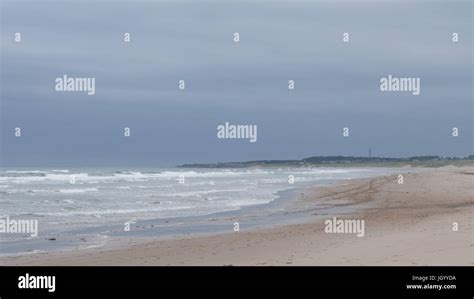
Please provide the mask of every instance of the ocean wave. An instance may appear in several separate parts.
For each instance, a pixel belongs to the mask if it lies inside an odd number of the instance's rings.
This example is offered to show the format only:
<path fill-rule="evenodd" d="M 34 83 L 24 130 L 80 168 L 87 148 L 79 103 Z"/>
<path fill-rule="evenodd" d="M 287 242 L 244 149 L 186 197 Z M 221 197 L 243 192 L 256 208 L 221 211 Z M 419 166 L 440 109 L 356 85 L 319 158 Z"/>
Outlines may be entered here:
<path fill-rule="evenodd" d="M 189 210 L 195 208 L 194 206 L 184 205 L 177 206 L 173 207 L 161 207 L 160 208 L 158 204 L 157 208 L 152 208 L 148 207 L 144 208 L 124 209 L 110 209 L 98 211 L 98 210 L 67 211 L 57 212 L 39 212 L 31 213 L 35 216 L 57 216 L 61 217 L 76 216 L 88 216 L 99 217 L 109 215 L 117 215 L 129 214 L 142 213 L 166 211 Z"/>
<path fill-rule="evenodd" d="M 84 193 L 89 192 L 96 192 L 100 191 L 96 188 L 83 188 L 81 189 L 63 189 L 55 190 L 55 192 L 58 192 L 66 194 Z"/>
<path fill-rule="evenodd" d="M 96 188 L 77 188 L 73 189 L 15 189 L 0 191 L 0 194 L 48 194 L 58 193 L 68 194 L 81 193 L 92 192 L 96 192 L 100 191 Z"/>
<path fill-rule="evenodd" d="M 242 192 L 249 191 L 249 189 L 247 188 L 241 188 L 237 189 L 213 189 L 207 190 L 185 191 L 177 191 L 170 193 L 171 192 L 163 193 L 162 193 L 158 195 L 150 195 L 150 197 L 157 198 L 183 197 L 201 197 L 204 195 L 219 193 L 227 193 Z"/>
<path fill-rule="evenodd" d="M 199 172 L 193 171 L 174 171 L 152 172 L 126 171 L 117 171 L 110 173 L 102 173 L 95 171 L 90 172 L 72 173 L 67 170 L 57 170 L 56 172 L 50 171 L 32 170 L 34 171 L 6 171 L 0 174 L 0 182 L 10 182 L 19 184 L 24 183 L 46 181 L 69 182 L 73 177 L 76 182 L 96 182 L 119 181 L 127 181 L 131 182 L 142 181 L 146 181 L 155 179 L 176 180 L 181 177 L 190 178 L 214 178 L 237 177 L 242 177 L 254 173 L 254 174 L 263 173 L 260 171 L 234 171 L 230 170 L 212 171 Z"/>
<path fill-rule="evenodd" d="M 4 173 L 0 173 L 0 177 L 6 177 L 6 178 L 10 177 L 14 178 L 19 177 L 45 177 L 47 174 L 45 172 L 39 171 L 5 171 Z"/>

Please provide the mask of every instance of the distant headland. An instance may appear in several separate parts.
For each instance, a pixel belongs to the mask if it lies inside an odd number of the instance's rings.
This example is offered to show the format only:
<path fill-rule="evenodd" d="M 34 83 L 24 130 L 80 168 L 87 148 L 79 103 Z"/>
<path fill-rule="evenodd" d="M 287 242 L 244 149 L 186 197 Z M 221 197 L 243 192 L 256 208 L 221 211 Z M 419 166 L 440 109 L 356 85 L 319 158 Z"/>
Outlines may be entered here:
<path fill-rule="evenodd" d="M 361 166 L 365 165 L 370 166 L 393 166 L 391 167 L 402 166 L 437 167 L 449 165 L 459 165 L 474 164 L 474 155 L 470 155 L 463 158 L 455 157 L 427 156 L 417 156 L 402 158 L 374 157 L 335 156 L 315 156 L 297 160 L 261 160 L 237 162 L 196 163 L 178 165 L 177 167 L 184 168 L 235 168 L 258 167 L 278 167 L 289 166 L 293 167 L 320 166 Z"/>

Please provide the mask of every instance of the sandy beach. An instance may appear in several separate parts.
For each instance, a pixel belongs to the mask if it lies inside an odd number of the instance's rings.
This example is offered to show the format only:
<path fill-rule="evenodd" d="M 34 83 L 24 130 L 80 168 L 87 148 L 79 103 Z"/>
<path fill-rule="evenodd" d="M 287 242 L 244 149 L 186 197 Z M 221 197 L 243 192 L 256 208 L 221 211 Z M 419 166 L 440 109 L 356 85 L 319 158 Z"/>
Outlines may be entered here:
<path fill-rule="evenodd" d="M 304 207 L 310 207 L 312 203 L 338 202 L 356 207 L 355 212 L 342 215 L 315 215 L 315 219 L 300 224 L 280 226 L 266 229 L 244 230 L 213 235 L 196 235 L 176 237 L 163 240 L 150 238 L 131 238 L 116 240 L 103 247 L 70 251 L 39 253 L 0 258 L 0 265 L 48 265 L 52 266 L 73 265 L 179 265 L 253 265 L 262 266 L 283 265 L 287 266 L 306 265 L 473 265 L 474 256 L 473 215 L 473 191 L 474 167 L 444 167 L 422 172 L 404 175 L 403 184 L 399 184 L 397 175 L 348 182 L 332 186 L 314 188 L 299 197 L 296 203 Z M 335 234 L 325 233 L 325 220 L 334 218 L 346 219 L 360 219 L 365 221 L 365 233 L 363 237 L 348 233 Z M 456 221 L 458 230 L 453 229 Z"/>

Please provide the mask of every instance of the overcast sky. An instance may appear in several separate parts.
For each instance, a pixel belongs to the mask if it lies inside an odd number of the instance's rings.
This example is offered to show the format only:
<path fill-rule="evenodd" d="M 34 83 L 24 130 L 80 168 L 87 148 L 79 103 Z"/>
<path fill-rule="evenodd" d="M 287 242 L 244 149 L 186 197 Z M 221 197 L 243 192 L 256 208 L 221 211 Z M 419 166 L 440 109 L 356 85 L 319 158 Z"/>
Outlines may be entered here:
<path fill-rule="evenodd" d="M 373 156 L 398 157 L 420 155 L 466 156 L 472 153 L 473 126 L 472 69 L 472 1 L 263 1 L 154 1 L 123 1 L 113 4 L 107 1 L 2 1 L 2 152 L 3 164 L 9 166 L 171 166 L 179 163 L 302 158 L 315 155 L 346 155 L 367 156 L 370 146 Z M 380 78 L 390 74 L 400 77 L 420 77 L 422 94 L 380 92 Z M 217 126 L 226 122 L 258 125 L 258 141 L 216 139 Z M 96 77 L 96 94 L 55 92 L 55 79 L 65 74 L 72 77 Z M 123 137 L 123 127 L 131 127 L 132 137 Z M 131 32 L 131 43 L 123 42 L 123 32 Z M 179 91 L 177 82 L 182 79 L 186 81 L 186 90 Z M 14 127 L 22 127 L 22 137 L 14 137 Z M 22 43 L 14 43 L 15 32 L 22 33 Z M 342 43 L 343 32 L 350 33 L 350 43 Z M 288 91 L 288 80 L 295 80 L 296 90 Z M 452 43 L 452 32 L 459 32 L 459 43 Z M 349 127 L 350 137 L 342 137 L 342 127 Z M 451 137 L 452 127 L 459 127 L 459 137 Z M 233 33 L 240 32 L 240 43 L 233 43 Z"/>

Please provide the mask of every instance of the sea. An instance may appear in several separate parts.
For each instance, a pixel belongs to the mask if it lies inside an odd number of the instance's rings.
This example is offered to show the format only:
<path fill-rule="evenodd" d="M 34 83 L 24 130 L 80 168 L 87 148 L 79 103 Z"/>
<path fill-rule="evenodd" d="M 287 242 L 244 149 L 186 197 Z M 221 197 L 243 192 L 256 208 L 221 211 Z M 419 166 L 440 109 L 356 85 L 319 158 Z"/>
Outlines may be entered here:
<path fill-rule="evenodd" d="M 400 169 L 382 168 L 326 167 L 263 167 L 257 168 L 216 169 L 180 168 L 79 168 L 57 169 L 17 169 L 2 168 L 0 172 L 0 219 L 27 220 L 38 220 L 38 236 L 27 233 L 0 233 L 0 254 L 7 255 L 43 251 L 85 248 L 104 245 L 113 236 L 147 236 L 159 237 L 175 235 L 235 230 L 235 223 L 242 219 L 239 229 L 244 229 L 278 223 L 285 223 L 285 203 L 293 197 L 292 190 L 302 190 L 309 187 L 325 186 L 352 179 L 360 179 L 399 173 Z M 253 214 L 252 220 L 244 218 L 245 214 Z"/>

